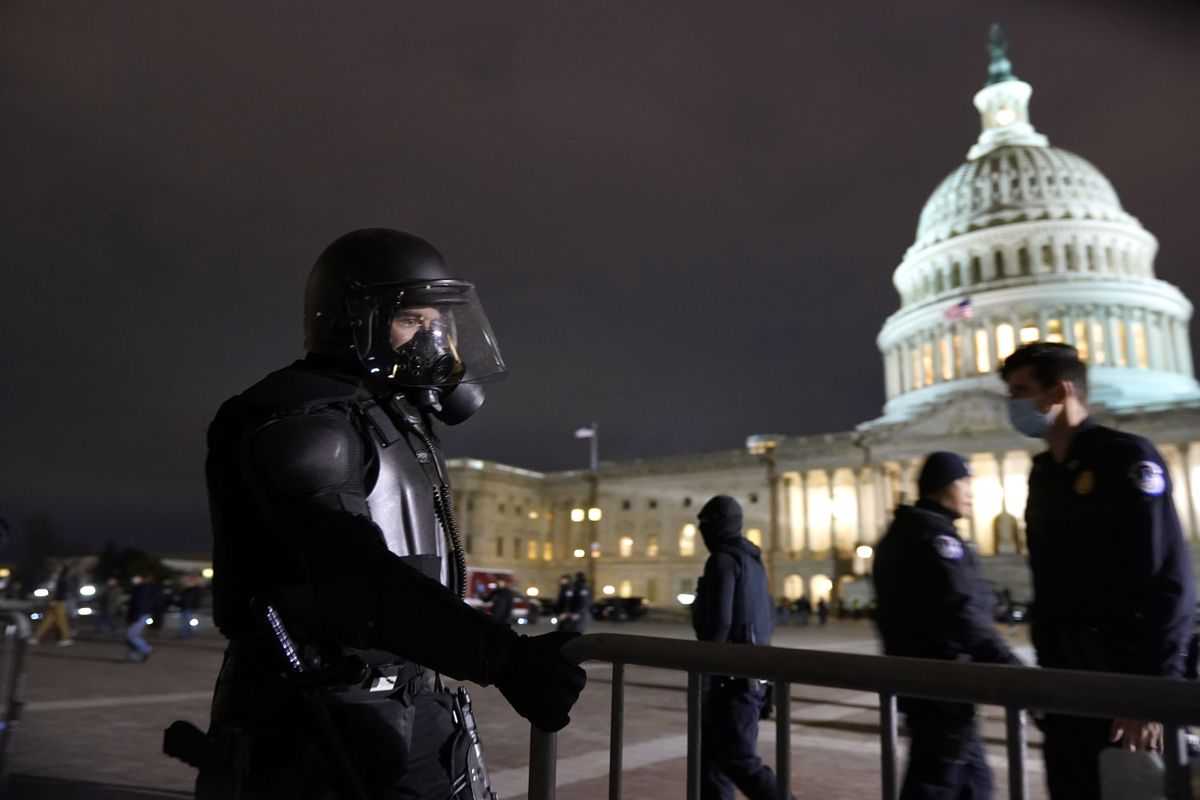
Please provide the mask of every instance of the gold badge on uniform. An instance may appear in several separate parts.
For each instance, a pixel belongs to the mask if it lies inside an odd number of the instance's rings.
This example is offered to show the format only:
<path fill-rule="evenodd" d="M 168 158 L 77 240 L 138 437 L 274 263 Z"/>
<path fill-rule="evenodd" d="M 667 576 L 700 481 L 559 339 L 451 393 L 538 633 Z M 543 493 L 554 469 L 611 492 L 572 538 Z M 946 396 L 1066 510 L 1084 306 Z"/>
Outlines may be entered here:
<path fill-rule="evenodd" d="M 1074 488 L 1077 494 L 1085 495 L 1091 492 L 1094 487 L 1094 474 L 1088 470 L 1080 472 L 1075 482 Z"/>

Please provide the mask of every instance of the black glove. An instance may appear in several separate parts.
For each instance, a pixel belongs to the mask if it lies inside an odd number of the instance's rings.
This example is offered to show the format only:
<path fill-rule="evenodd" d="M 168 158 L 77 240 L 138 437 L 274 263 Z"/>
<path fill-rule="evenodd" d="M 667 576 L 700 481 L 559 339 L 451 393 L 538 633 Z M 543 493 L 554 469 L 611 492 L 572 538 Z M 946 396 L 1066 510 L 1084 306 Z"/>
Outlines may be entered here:
<path fill-rule="evenodd" d="M 570 640 L 580 634 L 570 632 L 554 632 L 532 637 L 521 635 L 504 641 L 495 661 L 499 671 L 495 683 L 514 710 L 544 732 L 556 732 L 569 723 L 569 710 L 576 701 L 586 682 L 586 674 L 583 669 L 563 656 L 560 649 Z"/>

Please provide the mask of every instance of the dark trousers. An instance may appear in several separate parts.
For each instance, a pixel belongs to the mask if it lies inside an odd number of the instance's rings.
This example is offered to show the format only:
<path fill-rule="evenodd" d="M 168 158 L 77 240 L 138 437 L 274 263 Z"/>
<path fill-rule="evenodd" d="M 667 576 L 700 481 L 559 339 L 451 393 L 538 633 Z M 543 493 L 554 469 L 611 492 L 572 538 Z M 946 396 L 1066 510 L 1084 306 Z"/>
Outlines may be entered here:
<path fill-rule="evenodd" d="M 701 800 L 733 800 L 735 787 L 751 800 L 773 800 L 776 796 L 776 775 L 759 758 L 756 751 L 759 721 L 765 698 L 765 687 L 756 680 L 742 679 L 705 675 L 703 679 L 700 794 Z"/>
<path fill-rule="evenodd" d="M 1111 722 L 1107 720 L 1047 714 L 1040 724 L 1044 738 L 1043 750 L 1048 792 L 1052 800 L 1095 800 L 1100 797 L 1099 753 L 1108 746 Z"/>
<path fill-rule="evenodd" d="M 986 761 L 981 739 L 973 720 L 931 712 L 909 713 L 906 720 L 911 735 L 908 765 L 900 795 L 900 800 L 989 800 L 992 795 L 991 773 Z"/>

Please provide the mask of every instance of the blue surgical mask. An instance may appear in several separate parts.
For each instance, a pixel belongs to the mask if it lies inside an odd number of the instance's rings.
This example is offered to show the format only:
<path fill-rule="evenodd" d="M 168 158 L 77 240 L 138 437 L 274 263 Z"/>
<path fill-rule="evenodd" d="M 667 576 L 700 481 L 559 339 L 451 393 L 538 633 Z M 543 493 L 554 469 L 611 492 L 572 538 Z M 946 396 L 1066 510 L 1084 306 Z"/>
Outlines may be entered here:
<path fill-rule="evenodd" d="M 1045 412 L 1039 411 L 1036 406 L 1037 398 L 1010 398 L 1008 402 L 1008 417 L 1013 427 L 1019 432 L 1028 437 L 1042 439 L 1046 438 L 1052 427 L 1057 415 L 1055 411 Z"/>

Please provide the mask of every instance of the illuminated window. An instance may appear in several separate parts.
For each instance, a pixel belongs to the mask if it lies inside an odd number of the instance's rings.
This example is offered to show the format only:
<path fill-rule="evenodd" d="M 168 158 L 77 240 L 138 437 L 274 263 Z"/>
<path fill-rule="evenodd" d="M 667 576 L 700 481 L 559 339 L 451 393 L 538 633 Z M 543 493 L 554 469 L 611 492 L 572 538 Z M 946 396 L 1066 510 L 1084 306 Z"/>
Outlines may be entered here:
<path fill-rule="evenodd" d="M 630 537 L 626 536 L 621 538 L 619 541 L 619 556 L 627 558 L 633 555 L 634 540 Z"/>
<path fill-rule="evenodd" d="M 796 600 L 800 598 L 804 590 L 804 582 L 802 577 L 798 574 L 791 574 L 786 577 L 784 583 L 784 596 L 790 600 Z"/>
<path fill-rule="evenodd" d="M 963 354 L 963 343 L 964 339 L 962 334 L 956 334 L 952 337 L 953 361 L 953 375 L 964 375 Z"/>
<path fill-rule="evenodd" d="M 553 561 L 554 553 L 553 543 L 550 541 L 545 541 L 542 546 L 542 561 Z"/>
<path fill-rule="evenodd" d="M 756 528 L 752 528 L 745 531 L 745 538 L 756 546 L 760 548 L 762 547 L 762 533 L 760 529 Z"/>
<path fill-rule="evenodd" d="M 1058 319 L 1052 319 L 1047 322 L 1047 328 L 1046 341 L 1062 343 L 1064 341 L 1062 321 Z"/>
<path fill-rule="evenodd" d="M 922 377 L 920 354 L 918 350 L 914 348 L 911 352 L 910 388 L 917 389 L 922 386 Z"/>
<path fill-rule="evenodd" d="M 989 372 L 991 367 L 987 331 L 983 329 L 975 330 L 975 343 L 976 365 L 977 370 L 981 375 Z"/>
<path fill-rule="evenodd" d="M 650 602 L 654 602 L 658 600 L 657 579 L 655 578 L 648 578 L 646 585 L 646 599 Z"/>
<path fill-rule="evenodd" d="M 647 557 L 654 558 L 658 557 L 659 553 L 659 544 L 657 535 L 649 535 L 647 539 L 646 553 Z"/>
<path fill-rule="evenodd" d="M 1040 337 L 1040 333 L 1038 327 L 1034 324 L 1025 323 L 1021 328 L 1019 334 L 1019 338 L 1022 345 L 1038 341 Z"/>
<path fill-rule="evenodd" d="M 927 343 L 922 346 L 921 354 L 922 374 L 923 385 L 930 385 L 934 382 L 933 353 L 932 345 Z"/>
<path fill-rule="evenodd" d="M 951 380 L 954 376 L 954 362 L 951 353 L 951 348 L 950 341 L 944 336 L 939 338 L 939 345 L 941 361 L 941 380 Z"/>
<path fill-rule="evenodd" d="M 619 597 L 628 598 L 632 596 L 632 585 L 630 580 L 626 579 L 620 582 L 618 590 Z"/>
<path fill-rule="evenodd" d="M 695 539 L 696 529 L 695 525 L 689 523 L 683 526 L 679 539 L 679 555 L 687 557 L 694 556 L 695 552 Z"/>
<path fill-rule="evenodd" d="M 539 553 L 539 544 L 536 540 L 532 539 L 528 542 L 527 549 L 527 558 L 530 560 L 537 560 Z"/>
<path fill-rule="evenodd" d="M 1118 320 L 1116 324 L 1116 337 L 1115 358 L 1117 366 L 1127 366 L 1129 362 L 1128 339 L 1126 333 L 1126 323 L 1122 320 Z"/>
<path fill-rule="evenodd" d="M 1092 322 L 1092 340 L 1095 350 L 1094 358 L 1097 365 L 1103 365 L 1106 361 L 1106 357 L 1104 335 L 1104 326 L 1099 322 Z"/>
<path fill-rule="evenodd" d="M 1076 321 L 1073 326 L 1074 330 L 1075 346 L 1082 360 L 1086 362 L 1089 357 L 1087 334 L 1087 323 L 1083 321 Z"/>
<path fill-rule="evenodd" d="M 1015 349 L 1014 333 L 1013 328 L 1010 324 L 1004 323 L 997 326 L 995 337 L 998 360 L 1002 360 L 1008 357 Z"/>
<path fill-rule="evenodd" d="M 1140 322 L 1134 322 L 1132 325 L 1132 331 L 1134 342 L 1136 366 L 1142 368 L 1148 368 L 1148 349 L 1145 326 Z"/>

